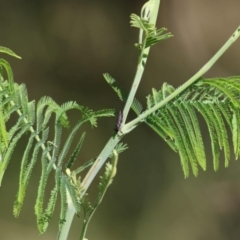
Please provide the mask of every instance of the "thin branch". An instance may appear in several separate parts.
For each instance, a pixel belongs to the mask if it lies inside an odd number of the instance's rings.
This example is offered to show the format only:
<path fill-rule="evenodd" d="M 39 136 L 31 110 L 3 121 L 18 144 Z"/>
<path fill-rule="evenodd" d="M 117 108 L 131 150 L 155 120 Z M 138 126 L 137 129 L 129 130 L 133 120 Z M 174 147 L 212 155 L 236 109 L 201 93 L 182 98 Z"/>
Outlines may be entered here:
<path fill-rule="evenodd" d="M 163 100 L 157 104 L 153 107 L 145 111 L 136 118 L 123 126 L 121 129 L 121 133 L 125 134 L 132 130 L 137 124 L 143 120 L 148 116 L 157 110 L 162 107 L 185 90 L 195 82 L 209 70 L 216 62 L 226 51 L 240 36 L 240 25 L 227 41 L 211 59 L 193 76 L 181 86 Z"/>

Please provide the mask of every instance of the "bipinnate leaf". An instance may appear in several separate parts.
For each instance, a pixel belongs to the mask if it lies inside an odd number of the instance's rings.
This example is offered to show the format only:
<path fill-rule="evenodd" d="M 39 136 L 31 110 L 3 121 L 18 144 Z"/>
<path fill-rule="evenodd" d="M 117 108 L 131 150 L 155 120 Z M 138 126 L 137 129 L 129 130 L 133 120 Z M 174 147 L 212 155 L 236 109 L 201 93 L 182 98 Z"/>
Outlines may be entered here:
<path fill-rule="evenodd" d="M 204 143 L 197 114 L 197 111 L 203 118 L 207 126 L 210 137 L 212 151 L 213 167 L 215 171 L 219 169 L 219 160 L 222 150 L 223 152 L 225 161 L 224 166 L 228 167 L 230 159 L 230 147 L 227 126 L 232 135 L 235 158 L 238 158 L 240 150 L 240 116 L 239 112 L 240 108 L 239 100 L 240 82 L 240 76 L 226 78 L 203 78 L 193 85 L 180 95 L 152 114 L 144 121 L 165 140 L 172 149 L 179 153 L 179 154 L 185 178 L 189 176 L 189 164 L 191 165 L 192 171 L 195 176 L 198 174 L 198 165 L 206 171 L 206 157 Z M 160 91 L 153 89 L 152 94 L 147 97 L 147 108 L 150 109 L 174 91 L 173 87 L 164 83 Z"/>

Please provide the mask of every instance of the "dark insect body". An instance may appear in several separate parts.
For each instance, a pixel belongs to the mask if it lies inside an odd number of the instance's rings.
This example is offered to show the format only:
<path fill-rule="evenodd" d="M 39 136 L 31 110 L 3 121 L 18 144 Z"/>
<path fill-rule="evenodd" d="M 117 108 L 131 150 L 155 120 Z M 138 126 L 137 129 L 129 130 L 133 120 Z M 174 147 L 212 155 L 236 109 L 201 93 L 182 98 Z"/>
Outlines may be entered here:
<path fill-rule="evenodd" d="M 122 123 L 123 117 L 123 115 L 121 111 L 119 111 L 119 112 L 116 124 L 114 129 L 117 133 L 119 131 Z"/>

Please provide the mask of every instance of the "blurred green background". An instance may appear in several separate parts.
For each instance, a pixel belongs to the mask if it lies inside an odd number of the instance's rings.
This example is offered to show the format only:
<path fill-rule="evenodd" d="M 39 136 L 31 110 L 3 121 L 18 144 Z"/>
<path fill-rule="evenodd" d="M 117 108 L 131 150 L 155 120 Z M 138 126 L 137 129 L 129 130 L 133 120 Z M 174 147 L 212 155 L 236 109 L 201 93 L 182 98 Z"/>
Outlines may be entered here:
<path fill-rule="evenodd" d="M 12 64 L 16 83 L 26 83 L 30 98 L 38 100 L 41 96 L 49 95 L 59 103 L 74 100 L 95 110 L 106 108 L 114 108 L 118 111 L 124 107 L 104 80 L 101 73 L 108 72 L 119 81 L 122 86 L 128 89 L 134 76 L 137 58 L 137 50 L 133 47 L 138 37 L 138 31 L 129 27 L 130 13 L 139 13 L 144 2 L 135 0 L 127 1 L 93 0 L 87 1 L 67 0 L 34 0 L 10 0 L 1 2 L 0 13 L 0 45 L 9 47 L 22 57 L 22 61 L 3 56 Z M 240 239 L 240 163 L 232 159 L 229 168 L 225 169 L 221 160 L 219 172 L 213 172 L 208 134 L 204 132 L 208 161 L 208 168 L 206 172 L 200 171 L 198 178 L 191 176 L 185 180 L 181 168 L 179 158 L 151 129 L 144 125 L 140 126 L 123 139 L 130 148 L 120 156 L 118 173 L 103 202 L 97 211 L 89 227 L 87 238 L 91 240 L 233 240 Z M 167 27 L 174 37 L 153 47 L 137 96 L 144 106 L 152 87 L 159 89 L 164 81 L 177 87 L 193 75 L 223 44 L 230 36 L 239 24 L 240 0 L 162 0 L 158 22 L 158 27 Z M 58 207 L 45 235 L 39 236 L 34 215 L 34 206 L 41 169 L 39 163 L 35 169 L 28 188 L 25 202 L 19 218 L 15 219 L 12 214 L 12 207 L 17 192 L 20 162 L 23 147 L 18 146 L 3 180 L 0 192 L 0 239 L 9 240 L 56 239 L 59 211 Z M 87 139 L 79 158 L 79 166 L 84 160 L 97 156 L 113 132 L 116 118 L 100 119 L 98 129 L 87 128 Z M 208 77 L 221 76 L 240 75 L 239 65 L 240 61 L 240 41 L 239 39 L 207 74 Z M 69 239 L 79 239 L 81 219 L 75 218 Z M 90 197 L 96 194 L 96 182 L 90 189 Z M 72 112 L 71 119 L 76 122 L 78 114 Z M 48 195 L 51 188 L 51 183 L 48 187 Z"/>

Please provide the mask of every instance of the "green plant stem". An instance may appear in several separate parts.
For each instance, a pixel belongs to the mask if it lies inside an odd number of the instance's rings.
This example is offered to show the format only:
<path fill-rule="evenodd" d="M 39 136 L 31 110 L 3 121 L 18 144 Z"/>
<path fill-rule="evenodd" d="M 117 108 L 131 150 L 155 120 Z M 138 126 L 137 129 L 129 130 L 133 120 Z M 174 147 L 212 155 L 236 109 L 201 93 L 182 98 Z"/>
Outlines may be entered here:
<path fill-rule="evenodd" d="M 226 51 L 239 37 L 240 35 L 240 25 L 227 41 L 211 59 L 193 76 L 181 86 L 163 100 L 157 104 L 153 107 L 145 111 L 141 114 L 135 119 L 124 125 L 121 129 L 122 134 L 125 134 L 132 130 L 134 127 L 148 116 L 157 110 L 162 107 L 174 98 L 185 90 L 191 85 L 195 82 L 207 72 Z"/>
<path fill-rule="evenodd" d="M 105 195 L 108 188 L 112 182 L 112 181 L 115 176 L 117 171 L 118 155 L 117 151 L 115 149 L 113 152 L 113 157 L 111 162 L 112 168 L 111 175 L 109 175 L 108 182 L 104 189 L 104 191 L 100 193 L 99 194 L 93 208 L 92 209 L 89 215 L 84 217 L 84 222 L 80 237 L 80 240 L 84 240 L 84 238 L 86 234 L 87 228 L 89 223 L 97 208 L 100 204 L 104 196 Z M 86 213 L 85 215 L 87 215 Z"/>
<path fill-rule="evenodd" d="M 82 186 L 84 190 L 82 193 L 81 197 L 83 196 L 92 182 L 96 175 L 99 171 L 116 146 L 121 139 L 123 137 L 116 134 L 114 134 L 107 143 L 103 149 L 86 175 L 82 183 Z M 66 216 L 67 216 L 66 221 L 58 235 L 58 240 L 66 240 L 70 229 L 73 218 L 75 214 L 75 210 L 74 207 L 70 207 L 73 205 L 70 198 L 69 197 L 68 203 L 69 207 L 68 205 Z"/>
<path fill-rule="evenodd" d="M 111 137 L 107 144 L 105 146 L 101 153 L 99 155 L 97 159 L 92 166 L 86 175 L 82 183 L 82 186 L 84 190 L 82 194 L 83 196 L 92 182 L 96 175 L 112 152 L 116 146 L 122 138 L 122 136 L 120 136 L 117 134 L 116 134 L 112 137 Z"/>
<path fill-rule="evenodd" d="M 144 67 L 141 62 L 143 61 L 140 61 L 140 63 L 138 63 L 136 74 L 130 91 L 129 94 L 128 98 L 125 105 L 123 112 L 123 117 L 122 124 L 123 126 L 125 122 L 132 104 L 134 98 L 139 85 L 144 71 Z M 149 52 L 149 47 L 148 50 Z M 142 57 L 142 54 L 141 55 Z"/>
<path fill-rule="evenodd" d="M 60 240 L 66 240 L 68 236 L 69 230 L 71 226 L 73 218 L 75 214 L 75 209 L 72 200 L 68 191 L 68 189 L 66 189 L 67 193 L 67 210 L 66 214 L 65 223 L 64 223 L 61 231 L 59 231 L 57 239 Z M 68 231 L 65 230 L 68 229 Z"/>
<path fill-rule="evenodd" d="M 124 126 L 125 123 L 132 104 L 141 80 L 147 60 L 148 55 L 151 47 L 145 48 L 146 40 L 143 36 L 143 31 L 144 30 L 140 29 L 139 38 L 139 44 L 143 45 L 142 46 L 142 49 L 139 56 L 138 61 L 137 69 L 127 100 L 123 110 L 123 117 L 122 121 L 121 126 Z M 141 15 L 142 15 L 144 10 L 146 16 L 142 16 L 142 17 L 147 18 L 149 18 L 149 23 L 156 25 L 156 22 L 160 5 L 160 0 L 150 0 L 144 4 Z"/>
<path fill-rule="evenodd" d="M 80 240 L 84 240 L 84 235 L 85 237 L 87 229 L 89 222 L 90 218 L 89 220 L 85 221 L 87 220 L 84 220 L 83 226 L 80 237 Z"/>

